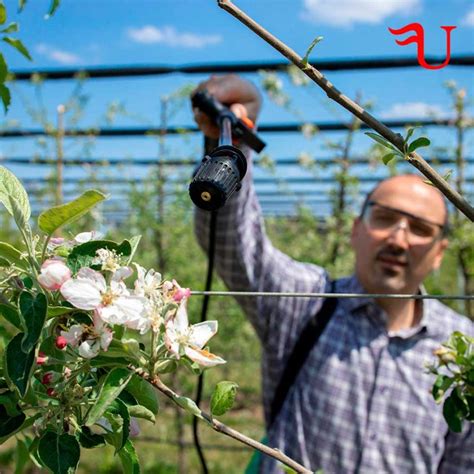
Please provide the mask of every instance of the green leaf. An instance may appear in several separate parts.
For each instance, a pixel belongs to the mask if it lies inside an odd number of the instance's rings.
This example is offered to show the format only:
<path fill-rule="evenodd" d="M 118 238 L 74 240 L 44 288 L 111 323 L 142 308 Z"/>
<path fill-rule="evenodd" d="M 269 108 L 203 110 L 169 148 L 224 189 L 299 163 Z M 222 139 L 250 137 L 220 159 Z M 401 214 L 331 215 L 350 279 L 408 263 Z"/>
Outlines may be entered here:
<path fill-rule="evenodd" d="M 54 474 L 69 474 L 75 471 L 80 458 L 80 445 L 75 437 L 65 433 L 60 435 L 51 431 L 47 431 L 40 440 L 38 447 L 38 454 L 40 459 L 45 466 L 52 470 Z"/>
<path fill-rule="evenodd" d="M 420 127 L 412 127 L 408 129 L 406 136 L 404 140 L 405 143 L 408 143 L 409 140 L 413 134 L 416 129 Z"/>
<path fill-rule="evenodd" d="M 188 412 L 195 416 L 199 418 L 204 419 L 199 408 L 193 400 L 187 397 L 183 396 L 175 396 L 173 399 L 177 404 Z"/>
<path fill-rule="evenodd" d="M 19 0 L 19 12 L 21 12 L 26 4 L 27 0 Z"/>
<path fill-rule="evenodd" d="M 157 415 L 159 408 L 158 399 L 156 390 L 150 383 L 138 376 L 139 375 L 134 374 L 130 380 L 127 386 L 127 391 L 134 397 L 138 404 L 144 406 L 154 414 Z"/>
<path fill-rule="evenodd" d="M 25 414 L 21 412 L 17 415 L 12 417 L 7 412 L 6 407 L 0 404 L 0 438 L 6 437 L 11 435 L 17 431 L 23 424 L 26 418 Z"/>
<path fill-rule="evenodd" d="M 0 394 L 0 405 L 4 407 L 6 411 L 8 416 L 13 417 L 19 415 L 21 411 L 17 403 L 18 401 L 18 393 L 8 390 Z"/>
<path fill-rule="evenodd" d="M 382 160 L 385 165 L 389 165 L 387 164 L 394 159 L 397 155 L 396 153 L 388 153 L 382 157 Z"/>
<path fill-rule="evenodd" d="M 156 420 L 154 414 L 149 410 L 143 406 L 141 405 L 130 405 L 132 406 L 128 406 L 129 413 L 131 417 L 140 418 L 149 421 L 154 424 Z"/>
<path fill-rule="evenodd" d="M 26 227 L 31 214 L 31 210 L 27 194 L 23 186 L 13 173 L 12 173 L 6 168 L 0 165 L 0 201 L 5 207 L 10 215 L 13 216 L 18 226 L 22 228 Z"/>
<path fill-rule="evenodd" d="M 21 396 L 23 397 L 27 390 L 34 361 L 34 349 L 27 354 L 24 353 L 21 348 L 24 335 L 23 333 L 18 333 L 9 343 L 5 352 L 5 366 L 7 373 L 9 379 L 18 389 Z"/>
<path fill-rule="evenodd" d="M 53 16 L 60 4 L 60 0 L 51 0 L 51 2 L 49 10 L 47 15 L 48 17 Z"/>
<path fill-rule="evenodd" d="M 238 386 L 236 383 L 229 381 L 222 381 L 217 384 L 211 398 L 211 412 L 213 415 L 220 416 L 224 414 L 233 406 L 235 399 L 237 391 Z"/>
<path fill-rule="evenodd" d="M 39 413 L 36 414 L 27 418 L 22 425 L 18 427 L 15 431 L 5 436 L 1 437 L 0 438 L 0 445 L 1 445 L 6 441 L 11 438 L 12 435 L 22 431 L 28 428 L 34 424 L 34 422 L 42 415 Z"/>
<path fill-rule="evenodd" d="M 450 429 L 454 432 L 458 432 L 458 433 L 462 431 L 462 422 L 461 415 L 458 409 L 455 401 L 453 396 L 453 392 L 445 401 L 443 407 L 443 415 Z"/>
<path fill-rule="evenodd" d="M 10 37 L 6 36 L 8 37 L 3 37 L 3 41 L 9 44 L 25 57 L 31 61 L 32 59 L 27 49 L 24 45 L 21 40 Z"/>
<path fill-rule="evenodd" d="M 305 55 L 303 59 L 302 60 L 303 65 L 303 69 L 307 69 L 308 68 L 309 56 L 316 45 L 317 44 L 323 40 L 323 36 L 317 36 L 312 42 L 307 50 Z"/>
<path fill-rule="evenodd" d="M 396 147 L 383 137 L 380 135 L 375 133 L 369 132 L 365 132 L 365 134 L 383 146 L 392 150 L 396 152 L 397 153 L 399 153 L 399 151 Z"/>
<path fill-rule="evenodd" d="M 140 241 L 142 237 L 141 235 L 137 235 L 139 236 L 135 236 L 129 239 L 129 241 L 131 248 L 131 252 L 129 257 L 127 261 L 127 265 L 129 265 L 131 262 L 135 254 L 138 247 Z"/>
<path fill-rule="evenodd" d="M 8 73 L 8 68 L 4 58 L 3 54 L 0 53 L 0 84 L 3 84 L 6 80 Z"/>
<path fill-rule="evenodd" d="M 443 398 L 447 389 L 451 386 L 455 379 L 445 375 L 439 374 L 436 379 L 432 389 L 432 394 L 436 402 L 439 403 Z"/>
<path fill-rule="evenodd" d="M 15 469 L 14 474 L 24 474 L 26 465 L 30 462 L 30 456 L 28 447 L 25 441 L 17 438 L 17 442 L 14 459 Z"/>
<path fill-rule="evenodd" d="M 417 149 L 423 147 L 428 147 L 431 143 L 429 139 L 425 137 L 419 137 L 411 143 L 409 144 L 407 152 L 411 153 Z"/>
<path fill-rule="evenodd" d="M 105 445 L 105 440 L 103 436 L 97 434 L 93 434 L 89 428 L 85 426 L 82 426 L 78 438 L 80 444 L 83 448 L 90 449 L 95 448 L 102 445 Z"/>
<path fill-rule="evenodd" d="M 21 322 L 20 316 L 16 308 L 16 307 L 1 303 L 0 304 L 0 315 L 4 317 L 7 321 L 18 329 L 23 331 L 24 329 Z"/>
<path fill-rule="evenodd" d="M 0 2 L 0 24 L 4 24 L 6 21 L 7 17 L 7 13 L 5 5 L 4 6 L 3 2 Z"/>
<path fill-rule="evenodd" d="M 11 96 L 9 88 L 5 86 L 6 85 L 0 83 L 0 98 L 2 101 L 4 109 L 4 111 L 6 114 L 11 103 Z"/>
<path fill-rule="evenodd" d="M 27 291 L 23 291 L 20 295 L 19 302 L 19 309 L 26 332 L 25 336 L 22 342 L 21 348 L 26 354 L 33 349 L 39 340 L 46 319 L 47 309 L 47 301 L 44 294 L 40 293 L 35 297 Z"/>
<path fill-rule="evenodd" d="M 89 190 L 85 192 L 78 198 L 66 204 L 54 207 L 40 214 L 38 220 L 38 225 L 40 229 L 48 235 L 52 235 L 56 230 L 65 225 L 74 222 L 94 207 L 100 202 L 106 199 L 106 196 L 101 192 L 94 190 Z"/>
<path fill-rule="evenodd" d="M 28 264 L 27 260 L 23 257 L 21 252 L 11 245 L 4 242 L 0 242 L 0 257 L 8 261 L 11 265 L 15 265 L 20 268 L 24 270 L 28 270 Z"/>
<path fill-rule="evenodd" d="M 107 410 L 104 414 L 105 418 L 108 420 L 112 427 L 113 433 L 110 433 L 104 436 L 108 443 L 116 447 L 116 453 L 123 448 L 129 438 L 130 420 L 128 409 L 124 402 L 117 398 L 107 409 Z"/>
<path fill-rule="evenodd" d="M 118 451 L 118 454 L 122 463 L 123 470 L 124 474 L 140 474 L 140 469 L 139 460 L 133 444 L 129 439 L 127 441 L 121 450 Z"/>
<path fill-rule="evenodd" d="M 13 22 L 12 21 L 7 27 L 0 30 L 0 33 L 7 34 L 11 33 L 15 33 L 19 31 L 19 27 L 17 23 Z"/>
<path fill-rule="evenodd" d="M 97 250 L 102 249 L 114 250 L 118 255 L 122 255 L 126 257 L 130 255 L 132 250 L 129 241 L 125 240 L 119 244 L 115 242 L 106 240 L 97 240 L 95 241 L 90 241 L 74 247 L 68 256 L 67 260 L 67 264 L 73 272 L 77 272 L 83 266 L 90 266 L 92 261 L 96 256 Z"/>
<path fill-rule="evenodd" d="M 75 308 L 73 308 L 65 306 L 48 306 L 47 312 L 47 316 L 48 318 L 52 318 L 66 314 L 75 311 Z"/>
<path fill-rule="evenodd" d="M 91 426 L 97 422 L 107 409 L 114 401 L 120 393 L 126 386 L 132 377 L 132 373 L 128 370 L 123 368 L 113 368 L 107 375 L 101 388 L 97 399 L 90 411 L 87 417 L 86 426 Z"/>

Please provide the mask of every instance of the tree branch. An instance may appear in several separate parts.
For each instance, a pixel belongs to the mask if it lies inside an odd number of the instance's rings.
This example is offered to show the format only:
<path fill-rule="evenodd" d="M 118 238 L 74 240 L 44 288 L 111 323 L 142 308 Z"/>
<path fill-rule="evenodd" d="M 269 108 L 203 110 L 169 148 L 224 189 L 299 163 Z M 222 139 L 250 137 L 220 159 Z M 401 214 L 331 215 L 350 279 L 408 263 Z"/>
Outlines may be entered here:
<path fill-rule="evenodd" d="M 302 57 L 266 30 L 236 6 L 229 0 L 217 0 L 219 6 L 236 18 L 268 43 L 294 64 L 326 92 L 327 96 L 338 103 L 389 141 L 404 153 L 404 138 L 399 134 L 394 132 L 370 114 L 362 107 L 341 92 L 318 70 L 309 64 L 305 64 Z M 406 155 L 406 160 L 420 171 L 426 177 L 445 195 L 448 200 L 472 221 L 474 221 L 474 208 L 456 190 L 452 188 L 440 174 L 436 171 L 416 152 Z"/>
<path fill-rule="evenodd" d="M 263 444 L 248 437 L 220 422 L 208 414 L 200 410 L 201 417 L 216 431 L 232 438 L 275 459 L 293 469 L 298 473 L 311 474 L 311 471 L 287 456 L 279 450 L 275 448 L 271 448 Z M 174 392 L 171 388 L 164 384 L 158 376 L 151 376 L 142 369 L 129 366 L 136 374 L 158 389 L 162 393 L 176 403 L 175 399 L 180 396 Z"/>

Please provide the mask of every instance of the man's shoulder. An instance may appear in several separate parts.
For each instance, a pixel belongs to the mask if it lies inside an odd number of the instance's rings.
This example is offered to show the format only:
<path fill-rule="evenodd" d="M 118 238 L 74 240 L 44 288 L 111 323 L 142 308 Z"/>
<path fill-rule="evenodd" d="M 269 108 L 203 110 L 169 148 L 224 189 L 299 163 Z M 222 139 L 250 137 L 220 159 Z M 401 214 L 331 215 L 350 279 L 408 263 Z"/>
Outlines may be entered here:
<path fill-rule="evenodd" d="M 430 300 L 425 309 L 425 317 L 427 321 L 427 324 L 434 334 L 438 335 L 437 339 L 446 340 L 454 331 L 459 331 L 470 336 L 474 336 L 474 322 L 467 317 L 457 312 L 441 302 L 437 300 Z"/>

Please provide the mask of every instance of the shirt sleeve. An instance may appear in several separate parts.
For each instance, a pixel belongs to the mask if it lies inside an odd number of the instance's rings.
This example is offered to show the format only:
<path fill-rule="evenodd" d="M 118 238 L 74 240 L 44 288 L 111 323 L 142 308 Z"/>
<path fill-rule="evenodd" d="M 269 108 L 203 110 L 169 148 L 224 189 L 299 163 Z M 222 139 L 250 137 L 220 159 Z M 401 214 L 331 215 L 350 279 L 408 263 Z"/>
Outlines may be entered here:
<path fill-rule="evenodd" d="M 242 147 L 248 163 L 247 173 L 242 183 L 242 188 L 231 197 L 223 208 L 217 211 L 215 262 L 216 269 L 230 291 L 299 292 L 316 292 L 324 290 L 326 283 L 326 273 L 322 268 L 315 265 L 295 261 L 274 247 L 266 234 L 261 210 L 253 182 L 253 169 L 249 148 Z M 271 342 L 279 346 L 273 349 L 279 350 L 288 343 L 288 338 L 301 324 L 301 319 L 308 311 L 308 307 L 311 303 L 308 298 L 272 297 L 239 297 L 237 300 L 251 321 L 264 345 L 269 341 L 269 329 L 272 333 Z M 198 241 L 204 250 L 208 252 L 210 215 L 207 211 L 195 209 L 195 230 Z"/>
<path fill-rule="evenodd" d="M 460 433 L 456 433 L 449 431 L 446 437 L 445 451 L 439 467 L 438 474 L 470 474 L 474 473 L 474 424 L 465 421 L 463 431 Z"/>

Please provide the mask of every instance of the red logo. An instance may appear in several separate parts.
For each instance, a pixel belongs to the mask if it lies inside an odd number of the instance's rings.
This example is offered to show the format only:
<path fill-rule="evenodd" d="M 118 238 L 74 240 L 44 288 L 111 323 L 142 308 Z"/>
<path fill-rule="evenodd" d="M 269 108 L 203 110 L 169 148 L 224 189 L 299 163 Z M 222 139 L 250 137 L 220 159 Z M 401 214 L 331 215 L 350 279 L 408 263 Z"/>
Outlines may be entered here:
<path fill-rule="evenodd" d="M 438 65 L 431 65 L 426 62 L 424 51 L 424 30 L 422 25 L 418 23 L 412 23 L 399 29 L 388 28 L 393 35 L 400 35 L 409 32 L 414 32 L 415 34 L 402 41 L 396 40 L 397 45 L 404 46 L 413 43 L 417 43 L 417 59 L 419 64 L 424 68 L 434 70 L 443 68 L 449 64 L 451 49 L 451 31 L 457 27 L 455 26 L 441 26 L 441 29 L 445 30 L 446 34 L 446 57 L 443 63 Z"/>

